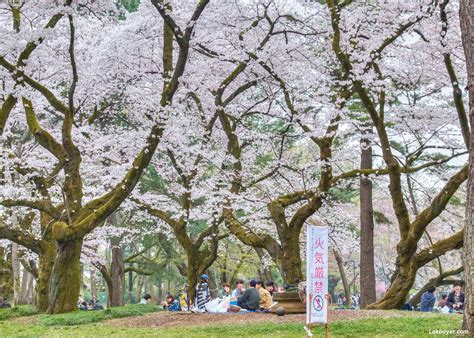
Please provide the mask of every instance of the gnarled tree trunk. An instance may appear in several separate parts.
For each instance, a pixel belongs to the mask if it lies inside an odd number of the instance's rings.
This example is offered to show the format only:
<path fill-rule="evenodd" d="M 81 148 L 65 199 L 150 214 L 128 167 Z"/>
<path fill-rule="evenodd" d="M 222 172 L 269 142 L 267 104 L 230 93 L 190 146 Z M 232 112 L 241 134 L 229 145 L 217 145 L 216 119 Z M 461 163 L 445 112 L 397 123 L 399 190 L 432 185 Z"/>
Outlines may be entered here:
<path fill-rule="evenodd" d="M 282 249 L 278 255 L 278 261 L 280 268 L 281 273 L 285 284 L 298 285 L 299 282 L 305 280 L 302 271 L 302 261 L 300 251 L 299 232 L 292 232 L 288 231 L 282 239 Z"/>
<path fill-rule="evenodd" d="M 46 312 L 48 308 L 49 304 L 49 289 L 51 276 L 54 263 L 55 253 L 55 247 L 51 244 L 50 246 L 44 245 L 42 251 L 44 252 L 39 256 L 38 271 L 38 277 L 36 283 L 36 290 L 35 303 L 36 307 L 39 312 Z"/>
<path fill-rule="evenodd" d="M 49 296 L 49 306 L 47 312 L 51 314 L 61 313 L 73 311 L 77 308 L 77 302 L 80 292 L 80 276 L 81 272 L 80 265 L 80 258 L 83 241 L 82 238 L 69 241 L 61 242 L 57 242 L 56 247 L 56 257 L 52 271 Z"/>

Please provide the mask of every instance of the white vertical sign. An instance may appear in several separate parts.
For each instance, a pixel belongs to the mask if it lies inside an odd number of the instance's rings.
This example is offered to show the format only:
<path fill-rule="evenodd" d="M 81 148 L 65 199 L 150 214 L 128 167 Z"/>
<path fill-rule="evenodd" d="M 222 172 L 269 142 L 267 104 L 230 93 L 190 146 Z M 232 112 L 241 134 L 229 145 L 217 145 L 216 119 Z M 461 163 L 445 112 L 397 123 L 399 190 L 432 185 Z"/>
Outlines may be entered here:
<path fill-rule="evenodd" d="M 307 324 L 316 323 L 327 323 L 327 312 L 329 299 L 325 298 L 328 293 L 328 236 L 329 228 L 326 226 L 317 226 L 307 225 L 307 269 L 306 304 L 306 320 Z"/>

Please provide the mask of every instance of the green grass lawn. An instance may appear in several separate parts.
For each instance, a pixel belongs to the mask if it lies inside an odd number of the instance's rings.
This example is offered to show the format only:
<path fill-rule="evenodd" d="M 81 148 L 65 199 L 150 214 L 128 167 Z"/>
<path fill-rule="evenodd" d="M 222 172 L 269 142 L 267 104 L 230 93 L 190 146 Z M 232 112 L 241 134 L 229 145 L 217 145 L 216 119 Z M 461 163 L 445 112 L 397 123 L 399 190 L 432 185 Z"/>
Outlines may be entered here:
<path fill-rule="evenodd" d="M 47 315 L 43 314 L 39 316 L 40 323 L 45 326 L 71 326 L 88 324 L 98 322 L 109 319 L 137 316 L 153 312 L 162 311 L 162 307 L 155 305 L 146 305 L 137 304 L 133 305 L 127 305 L 123 307 L 113 307 L 105 310 L 93 311 L 78 311 L 69 313 L 54 315 Z"/>
<path fill-rule="evenodd" d="M 22 305 L 17 307 L 11 308 L 0 309 L 0 321 L 2 321 L 13 318 L 29 316 L 37 314 L 35 307 L 32 305 Z"/>
<path fill-rule="evenodd" d="M 32 324 L 24 323 L 20 325 L 14 320 L 8 320 L 0 322 L 0 336 L 106 336 L 123 337 L 128 336 L 143 337 L 148 336 L 171 337 L 299 337 L 306 336 L 302 324 L 294 323 L 265 323 L 240 325 L 221 325 L 217 323 L 213 326 L 201 327 L 181 327 L 161 329 L 157 328 L 120 328 L 107 326 L 105 322 L 97 322 L 95 314 L 83 312 L 90 315 L 96 323 L 80 325 L 71 325 L 74 315 L 81 316 L 74 319 L 79 323 L 91 323 L 92 319 L 87 322 L 81 313 L 52 316 L 40 316 L 40 324 Z M 427 337 L 432 329 L 445 330 L 456 330 L 460 328 L 462 317 L 457 315 L 435 315 L 427 317 L 421 317 L 411 316 L 395 318 L 375 318 L 347 321 L 340 321 L 332 323 L 330 327 L 330 336 L 343 337 L 391 337 L 395 336 L 412 337 Z M 320 327 L 314 330 L 316 337 L 324 337 L 324 329 Z M 126 312 L 113 312 L 119 317 Z"/>

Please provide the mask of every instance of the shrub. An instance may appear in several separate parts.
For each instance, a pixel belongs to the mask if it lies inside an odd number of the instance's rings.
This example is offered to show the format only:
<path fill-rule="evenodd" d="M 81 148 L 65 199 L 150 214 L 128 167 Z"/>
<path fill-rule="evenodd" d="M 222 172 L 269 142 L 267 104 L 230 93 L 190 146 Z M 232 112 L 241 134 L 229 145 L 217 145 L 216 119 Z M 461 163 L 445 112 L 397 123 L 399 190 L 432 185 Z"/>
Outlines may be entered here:
<path fill-rule="evenodd" d="M 20 306 L 9 308 L 0 308 L 0 321 L 6 320 L 12 318 L 18 317 L 29 316 L 37 314 L 37 312 L 34 306 L 32 305 L 20 305 Z"/>

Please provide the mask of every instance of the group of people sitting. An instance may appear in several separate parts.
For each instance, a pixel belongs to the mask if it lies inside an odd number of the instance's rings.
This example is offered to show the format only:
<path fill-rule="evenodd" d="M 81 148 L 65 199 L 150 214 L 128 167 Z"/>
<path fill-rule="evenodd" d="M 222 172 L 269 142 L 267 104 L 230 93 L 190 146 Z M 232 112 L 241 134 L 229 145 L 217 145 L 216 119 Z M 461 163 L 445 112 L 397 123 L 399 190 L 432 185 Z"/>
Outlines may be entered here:
<path fill-rule="evenodd" d="M 196 293 L 191 310 L 197 312 L 233 312 L 248 311 L 253 312 L 257 311 L 268 312 L 274 304 L 272 296 L 276 289 L 275 284 L 271 281 L 264 282 L 260 280 L 250 280 L 246 289 L 245 282 L 240 279 L 236 281 L 234 290 L 231 290 L 231 285 L 227 283 L 222 284 L 222 289 L 217 293 L 217 298 L 213 299 L 209 285 L 209 278 L 207 274 L 201 274 L 200 280 L 196 286 Z M 181 302 L 172 295 L 170 293 L 161 304 L 165 310 L 172 311 L 180 311 L 189 307 L 184 296 Z M 151 299 L 151 295 L 145 294 L 140 304 L 147 304 Z"/>
<path fill-rule="evenodd" d="M 234 306 L 237 305 L 240 309 L 244 309 L 250 311 L 268 311 L 273 305 L 273 300 L 272 296 L 275 291 L 275 286 L 272 281 L 268 281 L 265 283 L 260 280 L 250 280 L 247 289 L 244 288 L 244 281 L 240 279 L 236 281 L 236 287 L 230 295 L 230 285 L 226 283 L 223 284 L 219 299 L 223 299 L 226 297 L 230 297 L 230 305 Z"/>
<path fill-rule="evenodd" d="M 420 311 L 428 312 L 435 311 L 446 313 L 463 312 L 464 306 L 465 296 L 462 290 L 462 286 L 460 282 L 455 282 L 453 285 L 453 290 L 448 294 L 443 294 L 436 305 L 436 298 L 435 294 L 436 288 L 432 287 L 423 294 L 419 305 Z"/>
<path fill-rule="evenodd" d="M 88 302 L 83 299 L 82 296 L 80 294 L 77 305 L 80 311 L 90 311 L 103 310 L 104 308 L 100 301 L 98 300 L 93 299 Z"/>
<path fill-rule="evenodd" d="M 212 299 L 209 288 L 208 279 L 208 275 L 204 274 L 200 276 L 200 281 L 196 287 L 195 309 L 200 312 L 232 312 L 249 311 L 253 312 L 258 311 L 268 312 L 273 305 L 273 300 L 272 296 L 276 289 L 274 283 L 271 281 L 264 282 L 260 280 L 250 280 L 246 289 L 244 281 L 240 279 L 236 281 L 236 287 L 231 293 L 231 287 L 229 283 L 224 283 L 216 299 Z"/>
<path fill-rule="evenodd" d="M 11 304 L 8 302 L 7 298 L 0 298 L 0 308 L 11 308 Z"/>

